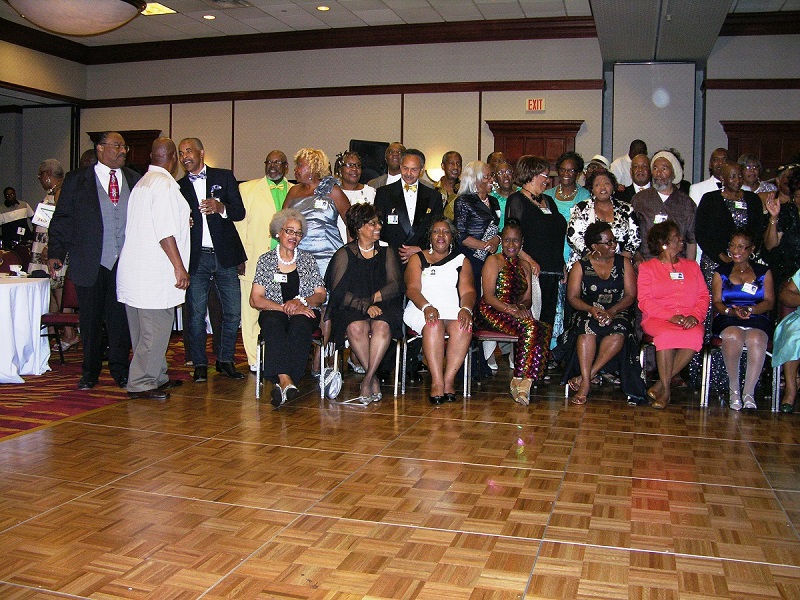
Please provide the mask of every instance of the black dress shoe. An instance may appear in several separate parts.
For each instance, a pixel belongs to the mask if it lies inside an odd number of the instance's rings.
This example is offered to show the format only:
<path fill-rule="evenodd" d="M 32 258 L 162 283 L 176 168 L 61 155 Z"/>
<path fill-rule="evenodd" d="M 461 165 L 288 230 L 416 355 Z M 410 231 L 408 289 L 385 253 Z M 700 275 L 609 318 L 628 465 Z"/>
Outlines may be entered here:
<path fill-rule="evenodd" d="M 445 396 L 430 396 L 429 400 L 431 404 L 438 405 L 445 403 Z"/>
<path fill-rule="evenodd" d="M 128 382 L 128 377 L 126 376 L 122 376 L 124 377 L 120 377 L 117 381 L 117 383 L 120 388 L 124 388 L 126 387 Z"/>
<path fill-rule="evenodd" d="M 171 395 L 169 393 L 161 389 L 152 389 L 148 390 L 139 392 L 128 392 L 128 398 L 133 399 L 167 400 Z"/>
<path fill-rule="evenodd" d="M 87 390 L 91 389 L 97 385 L 98 379 L 88 376 L 82 376 L 77 385 L 77 390 Z"/>
<path fill-rule="evenodd" d="M 203 382 L 207 382 L 207 366 L 197 366 L 194 370 L 193 378 L 195 383 Z"/>
<path fill-rule="evenodd" d="M 457 401 L 456 394 L 454 393 L 445 393 L 444 396 L 444 401 L 448 403 L 452 403 Z"/>
<path fill-rule="evenodd" d="M 233 379 L 244 379 L 244 375 L 236 370 L 234 364 L 231 362 L 226 362 L 216 361 L 216 368 L 217 372 L 221 373 Z"/>
<path fill-rule="evenodd" d="M 169 380 L 156 389 L 162 390 L 166 390 L 174 388 L 183 385 L 183 380 Z"/>

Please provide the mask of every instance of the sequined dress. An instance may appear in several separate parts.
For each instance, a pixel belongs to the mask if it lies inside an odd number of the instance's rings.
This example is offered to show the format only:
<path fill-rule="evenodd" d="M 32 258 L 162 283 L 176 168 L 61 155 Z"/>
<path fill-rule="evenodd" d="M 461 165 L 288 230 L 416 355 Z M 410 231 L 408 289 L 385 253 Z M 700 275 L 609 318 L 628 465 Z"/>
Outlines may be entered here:
<path fill-rule="evenodd" d="M 339 214 L 333 199 L 329 196 L 337 180 L 331 176 L 323 178 L 315 189 L 314 195 L 295 200 L 290 207 L 303 214 L 307 222 L 307 233 L 300 243 L 299 248 L 312 254 L 316 260 L 323 278 L 329 263 L 334 253 L 344 245 L 337 223 Z"/>
<path fill-rule="evenodd" d="M 541 380 L 545 376 L 551 333 L 551 325 L 532 318 L 519 319 L 509 314 L 498 311 L 482 299 L 476 315 L 476 327 L 498 331 L 517 336 L 514 354 L 514 377 L 518 377 L 536 380 Z M 510 304 L 517 304 L 522 301 L 528 286 L 526 275 L 518 256 L 507 260 L 497 276 L 495 295 L 498 300 Z"/>

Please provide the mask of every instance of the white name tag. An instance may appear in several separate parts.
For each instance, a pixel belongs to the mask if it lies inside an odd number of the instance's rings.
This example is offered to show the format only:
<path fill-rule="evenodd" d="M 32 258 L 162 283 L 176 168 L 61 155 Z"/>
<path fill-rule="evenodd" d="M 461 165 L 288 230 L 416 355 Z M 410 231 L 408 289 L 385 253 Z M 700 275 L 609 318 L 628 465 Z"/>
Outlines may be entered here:
<path fill-rule="evenodd" d="M 552 214 L 551 210 L 547 207 L 545 207 L 540 209 L 542 213 L 546 215 L 550 215 Z"/>
<path fill-rule="evenodd" d="M 684 274 L 681 272 L 671 272 L 669 277 L 673 280 L 684 280 Z"/>
<path fill-rule="evenodd" d="M 659 224 L 666 221 L 668 219 L 668 215 L 661 213 L 655 215 L 654 220 L 654 224 Z"/>
<path fill-rule="evenodd" d="M 274 282 L 279 283 L 286 283 L 288 280 L 287 274 L 283 273 L 275 273 L 274 276 Z"/>
<path fill-rule="evenodd" d="M 745 283 L 742 287 L 742 291 L 746 293 L 751 295 L 755 295 L 756 294 L 758 290 L 757 286 L 753 283 Z"/>
<path fill-rule="evenodd" d="M 25 228 L 20 226 L 20 227 L 17 228 L 17 235 L 24 236 L 26 232 L 26 230 Z"/>
<path fill-rule="evenodd" d="M 742 201 L 735 201 L 733 206 L 737 209 L 745 209 L 748 207 L 747 206 L 746 202 Z"/>
<path fill-rule="evenodd" d="M 497 217 L 500 218 L 501 216 L 501 212 L 499 209 L 495 211 Z"/>
<path fill-rule="evenodd" d="M 423 276 L 435 276 L 437 271 L 433 268 L 427 268 L 429 269 L 424 269 L 422 273 Z"/>
<path fill-rule="evenodd" d="M 32 221 L 35 225 L 41 226 L 45 228 L 49 228 L 49 224 L 53 215 L 55 209 L 55 205 L 40 203 L 37 208 Z"/>
<path fill-rule="evenodd" d="M 323 199 L 316 199 L 314 205 L 315 209 L 326 210 L 328 209 L 328 201 Z"/>
<path fill-rule="evenodd" d="M 395 225 L 399 224 L 399 216 L 395 214 L 390 214 L 392 215 L 388 215 L 387 222 L 390 225 Z"/>

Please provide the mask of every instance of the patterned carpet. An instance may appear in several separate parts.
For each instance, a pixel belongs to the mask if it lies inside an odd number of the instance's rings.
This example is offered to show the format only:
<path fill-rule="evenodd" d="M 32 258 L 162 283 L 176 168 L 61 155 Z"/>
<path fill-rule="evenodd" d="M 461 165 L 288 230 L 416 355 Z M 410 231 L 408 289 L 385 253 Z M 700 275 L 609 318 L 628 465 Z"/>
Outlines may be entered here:
<path fill-rule="evenodd" d="M 50 359 L 51 371 L 40 376 L 25 376 L 26 384 L 1 384 L 0 389 L 0 439 L 21 434 L 87 413 L 127 399 L 127 391 L 118 387 L 110 375 L 105 364 L 97 386 L 90 391 L 78 391 L 76 386 L 81 374 L 82 348 L 78 346 L 65 353 L 65 364 L 61 366 L 57 352 L 53 352 Z M 187 380 L 191 378 L 192 367 L 184 366 L 185 357 L 182 336 L 177 333 L 172 337 L 167 355 L 171 378 Z M 247 359 L 239 337 L 234 359 L 241 370 Z M 212 366 L 211 336 L 209 336 L 207 350 Z"/>

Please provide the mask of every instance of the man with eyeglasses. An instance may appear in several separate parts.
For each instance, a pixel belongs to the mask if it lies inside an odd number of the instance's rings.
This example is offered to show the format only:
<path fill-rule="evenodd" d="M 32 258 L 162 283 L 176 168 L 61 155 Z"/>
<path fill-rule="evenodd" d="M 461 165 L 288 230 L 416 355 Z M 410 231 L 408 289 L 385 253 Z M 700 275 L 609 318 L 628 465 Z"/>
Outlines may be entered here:
<path fill-rule="evenodd" d="M 271 150 L 265 160 L 265 177 L 244 182 L 238 186 L 246 212 L 245 218 L 235 224 L 249 260 L 245 264 L 244 274 L 240 276 L 242 336 L 251 372 L 256 372 L 256 362 L 258 339 L 260 329 L 258 321 L 260 311 L 250 306 L 249 299 L 259 257 L 277 245 L 277 241 L 268 235 L 269 225 L 275 213 L 281 210 L 287 194 L 292 185 L 285 177 L 288 167 L 287 156 L 281 150 Z"/>
<path fill-rule="evenodd" d="M 67 275 L 75 285 L 80 308 L 79 319 L 83 350 L 82 376 L 78 384 L 80 390 L 92 389 L 98 382 L 104 353 L 103 340 L 103 325 L 109 342 L 107 350 L 109 370 L 116 383 L 123 388 L 127 386 L 129 366 L 128 358 L 131 344 L 125 308 L 117 299 L 116 281 L 118 260 L 125 241 L 128 202 L 131 191 L 141 175 L 124 166 L 129 149 L 119 132 L 102 132 L 94 143 L 98 163 L 67 173 L 49 229 L 48 250 L 48 265 L 53 278 L 69 253 L 69 267 Z"/>
<path fill-rule="evenodd" d="M 190 282 L 186 296 L 184 324 L 186 328 L 187 357 L 194 365 L 193 380 L 198 383 L 207 381 L 206 325 L 205 318 L 212 279 L 216 285 L 222 310 L 222 319 L 216 365 L 217 372 L 233 379 L 243 379 L 244 375 L 235 369 L 234 354 L 241 314 L 241 289 L 238 279 L 238 267 L 246 262 L 247 256 L 234 223 L 245 218 L 246 213 L 236 180 L 231 170 L 207 167 L 204 161 L 205 154 L 202 142 L 197 138 L 185 138 L 178 145 L 179 159 L 187 174 L 178 181 L 181 192 L 189 204 L 192 216 L 190 266 L 189 264 Z"/>

